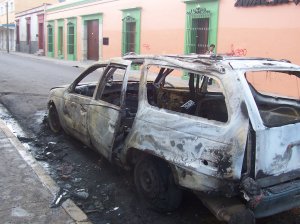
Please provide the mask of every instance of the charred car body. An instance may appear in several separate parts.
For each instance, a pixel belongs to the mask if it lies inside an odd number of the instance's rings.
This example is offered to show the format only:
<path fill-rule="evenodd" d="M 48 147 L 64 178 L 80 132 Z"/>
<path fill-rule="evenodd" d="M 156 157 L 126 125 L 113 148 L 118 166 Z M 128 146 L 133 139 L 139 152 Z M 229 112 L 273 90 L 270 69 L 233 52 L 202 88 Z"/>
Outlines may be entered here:
<path fill-rule="evenodd" d="M 256 218 L 267 216 L 299 206 L 300 184 L 300 101 L 291 93 L 279 92 L 284 88 L 275 88 L 267 81 L 279 79 L 292 85 L 300 83 L 300 66 L 294 65 L 286 61 L 278 61 L 270 59 L 191 55 L 147 56 L 130 55 L 122 58 L 95 64 L 82 73 L 70 86 L 53 88 L 50 93 L 48 105 L 49 111 L 49 125 L 54 132 L 58 132 L 61 128 L 98 152 L 110 161 L 127 168 L 133 167 L 136 187 L 139 193 L 151 207 L 165 212 L 177 208 L 181 198 L 181 188 L 186 188 L 195 192 L 204 203 L 219 219 L 233 223 L 237 222 L 254 223 Z M 300 91 L 296 85 L 296 96 Z"/>

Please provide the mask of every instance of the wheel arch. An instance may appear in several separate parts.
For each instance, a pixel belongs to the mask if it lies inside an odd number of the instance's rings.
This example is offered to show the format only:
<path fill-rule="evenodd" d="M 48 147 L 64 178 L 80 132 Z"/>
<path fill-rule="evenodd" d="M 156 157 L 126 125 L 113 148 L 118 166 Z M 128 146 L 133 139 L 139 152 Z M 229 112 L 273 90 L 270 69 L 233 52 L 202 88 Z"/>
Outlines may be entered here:
<path fill-rule="evenodd" d="M 165 159 L 149 150 L 142 150 L 135 148 L 130 148 L 127 150 L 126 157 L 126 164 L 133 168 L 137 163 L 140 160 L 146 157 L 153 158 L 158 160 L 166 165 L 170 170 L 172 174 L 174 181 L 176 185 L 179 185 L 178 177 L 175 165 L 165 160 Z"/>

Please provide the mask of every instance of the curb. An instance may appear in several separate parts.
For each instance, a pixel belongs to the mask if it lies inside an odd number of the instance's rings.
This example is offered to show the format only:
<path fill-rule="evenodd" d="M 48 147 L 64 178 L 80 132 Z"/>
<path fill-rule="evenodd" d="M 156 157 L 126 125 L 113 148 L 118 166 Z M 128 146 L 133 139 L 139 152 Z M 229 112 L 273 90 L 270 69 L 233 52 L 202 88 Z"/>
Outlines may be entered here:
<path fill-rule="evenodd" d="M 35 159 L 25 148 L 15 135 L 13 134 L 1 119 L 0 120 L 0 128 L 4 133 L 9 140 L 17 150 L 26 163 L 31 167 L 42 183 L 51 193 L 54 197 L 57 192 L 58 192 L 59 188 L 53 179 L 46 172 L 42 167 Z M 71 199 L 67 199 L 67 200 L 63 202 L 61 206 L 72 219 L 78 224 L 92 224 L 88 219 L 86 215 Z"/>

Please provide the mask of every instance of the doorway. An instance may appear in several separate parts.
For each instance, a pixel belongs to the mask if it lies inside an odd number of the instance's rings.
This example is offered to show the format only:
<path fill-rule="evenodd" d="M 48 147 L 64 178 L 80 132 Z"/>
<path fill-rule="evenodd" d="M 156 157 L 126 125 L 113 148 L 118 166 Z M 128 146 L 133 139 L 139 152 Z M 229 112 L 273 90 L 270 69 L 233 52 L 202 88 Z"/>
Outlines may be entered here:
<path fill-rule="evenodd" d="M 99 20 L 88 20 L 87 23 L 87 60 L 94 60 L 98 61 L 99 59 Z"/>
<path fill-rule="evenodd" d="M 193 49 L 194 52 L 192 53 L 200 54 L 204 54 L 207 52 L 208 48 L 208 44 L 209 26 L 209 18 L 194 18 L 196 19 L 192 19 L 192 30 L 193 34 L 191 35 L 192 39 L 191 42 Z"/>
<path fill-rule="evenodd" d="M 39 23 L 38 32 L 38 38 L 39 44 L 38 42 L 39 49 L 44 49 L 44 25 L 43 23 Z"/>
<path fill-rule="evenodd" d="M 63 57 L 63 48 L 64 50 L 63 43 L 63 27 L 61 26 L 59 27 L 58 28 L 58 54 L 59 58 Z"/>

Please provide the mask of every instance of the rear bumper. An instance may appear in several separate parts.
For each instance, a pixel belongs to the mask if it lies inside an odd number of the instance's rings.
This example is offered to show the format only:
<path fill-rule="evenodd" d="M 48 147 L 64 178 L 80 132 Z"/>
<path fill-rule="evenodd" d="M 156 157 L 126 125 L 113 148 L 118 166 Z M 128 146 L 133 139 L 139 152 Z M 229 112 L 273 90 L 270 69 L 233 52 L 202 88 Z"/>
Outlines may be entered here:
<path fill-rule="evenodd" d="M 253 211 L 256 218 L 259 218 L 269 216 L 288 210 L 296 207 L 300 207 L 300 180 L 296 180 L 298 181 L 294 181 L 282 184 L 267 188 L 263 189 L 264 195 L 258 204 Z"/>

